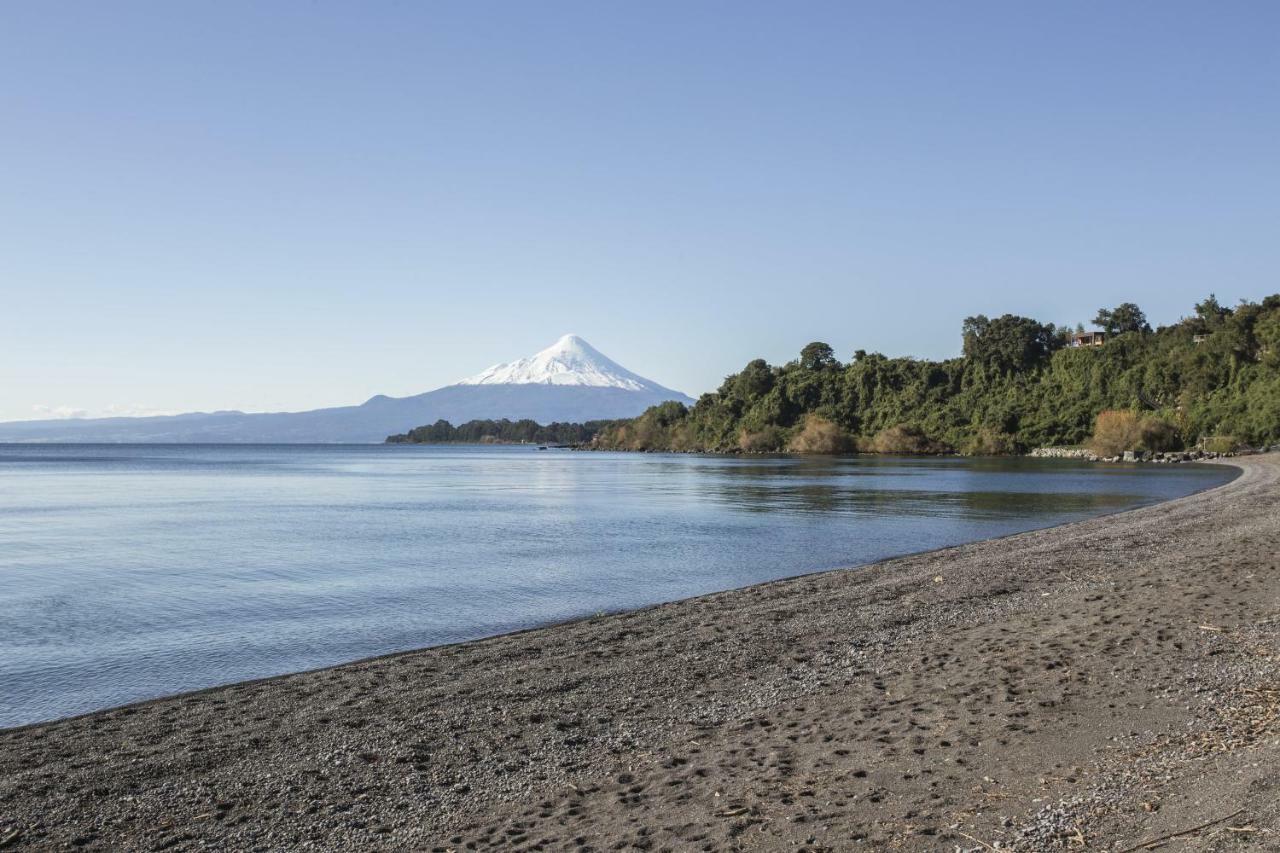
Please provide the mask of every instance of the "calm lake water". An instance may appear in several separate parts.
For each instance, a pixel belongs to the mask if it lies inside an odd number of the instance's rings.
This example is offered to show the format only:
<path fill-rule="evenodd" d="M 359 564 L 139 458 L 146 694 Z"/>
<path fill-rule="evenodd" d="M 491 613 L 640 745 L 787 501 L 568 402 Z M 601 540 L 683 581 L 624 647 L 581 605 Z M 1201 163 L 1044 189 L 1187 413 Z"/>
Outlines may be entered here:
<path fill-rule="evenodd" d="M 0 728 L 222 683 L 324 666 L 372 655 L 475 638 L 601 611 L 613 611 L 1035 528 L 1142 505 L 1209 487 L 1230 478 L 1231 470 L 1207 466 L 1104 466 L 1031 459 L 751 458 L 585 453 L 517 447 L 327 446 L 94 446 L 0 445 Z"/>

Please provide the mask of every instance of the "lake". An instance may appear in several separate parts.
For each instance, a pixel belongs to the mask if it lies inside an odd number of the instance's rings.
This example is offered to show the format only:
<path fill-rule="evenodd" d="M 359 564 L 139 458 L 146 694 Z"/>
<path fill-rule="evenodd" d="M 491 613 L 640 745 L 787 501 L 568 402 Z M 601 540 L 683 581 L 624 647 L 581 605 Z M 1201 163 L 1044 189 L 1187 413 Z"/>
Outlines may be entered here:
<path fill-rule="evenodd" d="M 1233 470 L 1214 466 L 1094 465 L 1061 460 L 863 457 L 807 458 L 590 453 L 528 447 L 0 445 L 0 728 L 44 720 L 217 684 L 319 667 L 390 652 L 461 641 L 605 611 L 614 611 L 1072 521 L 1184 495 L 1231 479 Z"/>

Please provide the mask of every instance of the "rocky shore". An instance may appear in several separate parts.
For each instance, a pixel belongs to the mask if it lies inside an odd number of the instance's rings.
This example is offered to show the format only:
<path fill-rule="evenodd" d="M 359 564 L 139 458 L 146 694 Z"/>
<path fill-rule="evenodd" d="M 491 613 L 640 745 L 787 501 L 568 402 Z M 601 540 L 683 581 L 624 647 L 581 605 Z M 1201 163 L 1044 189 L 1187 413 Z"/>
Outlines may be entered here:
<path fill-rule="evenodd" d="M 1235 458 L 1241 456 L 1272 452 L 1280 452 L 1280 445 L 1258 449 L 1251 448 L 1232 452 L 1220 452 L 1195 449 L 1179 451 L 1127 451 L 1115 456 L 1102 456 L 1087 448 L 1054 446 L 1037 448 L 1028 453 L 1030 457 L 1043 458 L 1072 459 L 1093 462 L 1146 462 L 1163 463 L 1204 462 Z"/>
<path fill-rule="evenodd" d="M 1174 836 L 1181 850 L 1280 850 L 1280 455 L 1232 459 L 1242 474 L 1225 486 L 1163 504 L 1085 522 L 522 633 L 196 693 L 0 733 L 0 850 L 945 850 L 1140 850 Z"/>

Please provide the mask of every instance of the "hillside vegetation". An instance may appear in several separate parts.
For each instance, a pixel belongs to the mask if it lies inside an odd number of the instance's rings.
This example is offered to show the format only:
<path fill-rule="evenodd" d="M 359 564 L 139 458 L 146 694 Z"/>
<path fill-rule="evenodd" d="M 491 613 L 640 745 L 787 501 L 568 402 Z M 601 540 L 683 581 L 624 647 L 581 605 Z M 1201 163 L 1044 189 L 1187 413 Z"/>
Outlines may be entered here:
<path fill-rule="evenodd" d="M 598 421 L 581 424 L 557 422 L 544 426 L 527 419 L 515 421 L 502 419 L 498 420 L 472 420 L 455 427 L 447 420 L 438 420 L 433 424 L 417 427 L 406 433 L 389 436 L 386 443 L 441 444 L 488 444 L 492 443 L 579 444 L 590 441 L 607 422 Z"/>
<path fill-rule="evenodd" d="M 1071 346 L 1071 331 L 1015 315 L 970 317 L 962 324 L 963 356 L 937 362 L 857 351 L 843 364 L 831 346 L 817 341 L 804 347 L 796 360 L 777 366 L 755 359 L 690 408 L 671 401 L 651 408 L 638 418 L 603 425 L 591 444 L 599 449 L 834 453 L 854 449 L 891 453 L 1011 454 L 1042 446 L 1084 444 L 1098 428 L 1098 445 L 1111 449 L 1172 449 L 1206 443 L 1217 447 L 1280 442 L 1280 294 L 1245 303 L 1229 309 L 1212 296 L 1195 306 L 1194 314 L 1174 325 L 1152 330 L 1139 307 L 1130 303 L 1099 312 L 1094 324 L 1108 334 L 1104 346 Z"/>

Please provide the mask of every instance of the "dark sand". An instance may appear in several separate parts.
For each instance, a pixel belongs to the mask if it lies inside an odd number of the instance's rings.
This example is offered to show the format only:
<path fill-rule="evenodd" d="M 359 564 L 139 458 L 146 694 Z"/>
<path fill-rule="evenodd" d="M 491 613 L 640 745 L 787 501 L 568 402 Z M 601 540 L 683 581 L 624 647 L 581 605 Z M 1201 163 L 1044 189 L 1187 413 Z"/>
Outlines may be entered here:
<path fill-rule="evenodd" d="M 1244 474 L 1227 486 L 1142 510 L 843 571 L 789 580 L 542 630 L 207 691 L 0 733 L 0 849 L 455 849 L 850 850 L 1122 849 L 1203 823 L 1162 850 L 1280 850 L 1280 455 L 1237 459 Z"/>

